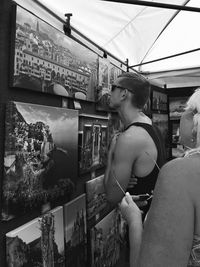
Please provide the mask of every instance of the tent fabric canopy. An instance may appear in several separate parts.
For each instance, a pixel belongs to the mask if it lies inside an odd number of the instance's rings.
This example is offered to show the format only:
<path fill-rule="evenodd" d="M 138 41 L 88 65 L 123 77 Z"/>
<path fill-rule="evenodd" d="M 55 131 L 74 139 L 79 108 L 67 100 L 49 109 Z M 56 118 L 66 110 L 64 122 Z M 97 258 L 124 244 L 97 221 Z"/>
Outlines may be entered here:
<path fill-rule="evenodd" d="M 137 66 L 135 69 L 145 74 L 154 83 L 162 87 L 166 84 L 167 88 L 187 86 L 194 86 L 200 78 L 198 71 L 200 64 L 200 36 L 197 32 L 197 28 L 200 23 L 200 12 L 182 11 L 172 9 L 117 3 L 99 0 L 17 0 L 16 2 L 30 9 L 31 4 L 41 3 L 65 21 L 65 13 L 72 13 L 71 24 L 74 28 L 94 42 L 103 49 L 125 62 L 128 58 L 129 66 L 136 65 L 153 60 L 196 49 L 197 51 L 148 64 Z M 196 7 L 200 7 L 200 0 L 152 0 L 147 2 L 157 2 L 166 4 Z M 62 30 L 61 25 L 59 25 L 60 29 Z"/>

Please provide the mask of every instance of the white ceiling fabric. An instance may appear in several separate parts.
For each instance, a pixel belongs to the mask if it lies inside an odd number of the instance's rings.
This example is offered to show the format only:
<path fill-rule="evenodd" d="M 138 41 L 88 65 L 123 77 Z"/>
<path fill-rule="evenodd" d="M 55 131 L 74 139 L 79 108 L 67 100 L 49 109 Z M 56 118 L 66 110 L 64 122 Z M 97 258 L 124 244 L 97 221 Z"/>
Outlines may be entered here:
<path fill-rule="evenodd" d="M 183 11 L 178 12 L 177 10 L 142 6 L 109 2 L 98 0 L 28 0 L 16 0 L 16 2 L 29 9 L 32 3 L 37 2 L 41 3 L 60 17 L 65 20 L 64 13 L 72 13 L 71 25 L 98 45 L 118 58 L 122 61 L 128 59 L 130 66 L 164 57 L 194 49 L 200 48 L 200 36 L 197 31 L 200 24 L 200 13 L 195 12 Z M 156 81 L 156 76 L 163 71 L 193 68 L 200 67 L 200 51 L 188 54 L 182 56 L 144 65 L 136 69 L 146 73 L 154 73 L 158 73 L 150 78 Z M 175 5 L 186 5 L 194 7 L 200 7 L 200 0 L 193 0 L 189 1 L 185 0 L 152 0 L 152 2 L 156 2 Z M 165 78 L 158 80 L 162 87 L 166 82 Z M 173 82 L 169 87 L 173 87 Z"/>

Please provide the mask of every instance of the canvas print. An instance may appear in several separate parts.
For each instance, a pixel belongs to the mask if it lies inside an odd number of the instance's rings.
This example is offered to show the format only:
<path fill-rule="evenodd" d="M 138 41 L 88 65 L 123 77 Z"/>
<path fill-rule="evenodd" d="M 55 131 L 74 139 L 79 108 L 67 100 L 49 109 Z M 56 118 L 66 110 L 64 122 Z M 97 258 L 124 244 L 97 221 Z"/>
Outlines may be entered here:
<path fill-rule="evenodd" d="M 80 99 L 95 101 L 95 89 L 97 85 L 98 56 L 94 52 L 70 38 L 63 33 L 19 6 L 16 6 L 15 40 L 13 45 L 14 47 L 14 67 L 12 71 L 13 77 L 12 86 L 15 87 L 30 89 L 36 91 Z"/>
<path fill-rule="evenodd" d="M 8 267 L 19 266 L 24 266 L 59 267 L 65 267 L 64 240 L 63 210 L 62 206 L 57 208 L 51 211 L 39 218 L 37 218 L 26 224 L 6 234 L 6 253 L 7 265 Z"/>
<path fill-rule="evenodd" d="M 108 123 L 108 143 L 110 146 L 111 141 L 115 134 L 122 132 L 124 128 L 124 126 L 118 114 L 119 113 L 110 113 Z"/>
<path fill-rule="evenodd" d="M 64 226 L 65 244 L 66 266 L 81 267 L 87 267 L 87 242 L 86 209 L 86 197 L 84 193 L 75 199 L 64 205 Z"/>
<path fill-rule="evenodd" d="M 152 97 L 152 109 L 155 110 L 163 111 L 167 111 L 168 109 L 167 94 L 165 93 L 160 92 L 155 90 L 153 90 Z"/>
<path fill-rule="evenodd" d="M 86 200 L 87 206 L 86 205 L 87 214 L 87 223 L 89 226 L 96 224 L 96 222 L 100 220 L 109 211 L 110 207 L 109 203 L 107 202 L 105 190 L 104 185 L 104 175 L 102 175 L 94 179 L 90 180 L 86 182 Z"/>
<path fill-rule="evenodd" d="M 93 171 L 100 168 L 105 167 L 107 157 L 108 143 L 108 117 L 101 117 L 86 115 L 80 115 L 79 124 L 79 144 L 83 144 L 82 145 L 79 152 L 80 156 L 79 161 L 79 170 L 80 174 Z"/>
<path fill-rule="evenodd" d="M 74 188 L 77 175 L 78 163 L 78 112 L 74 110 L 17 102 L 8 102 L 6 110 L 6 124 L 4 166 L 3 201 L 2 219 L 7 220 L 25 213 L 48 202 L 53 206 L 60 201 L 66 201 L 66 197 L 72 193 Z"/>
<path fill-rule="evenodd" d="M 108 111 L 110 110 L 109 105 L 109 101 L 110 97 L 111 89 L 112 84 L 114 83 L 116 79 L 122 72 L 122 70 L 114 65 L 110 63 L 108 59 L 99 57 L 99 71 L 98 73 L 99 77 L 98 86 L 96 92 L 96 106 L 97 110 L 103 110 Z"/>
<path fill-rule="evenodd" d="M 152 116 L 152 120 L 155 125 L 160 129 L 162 135 L 165 142 L 165 144 L 169 144 L 168 135 L 169 137 L 168 122 L 168 114 L 160 114 L 154 113 Z"/>
<path fill-rule="evenodd" d="M 126 243 L 125 238 L 126 240 L 126 228 L 127 230 L 126 224 L 120 213 L 118 209 L 114 209 L 98 223 L 91 229 L 91 267 L 106 266 L 112 267 L 116 264 L 119 259 L 120 255 L 120 251 Z"/>
<path fill-rule="evenodd" d="M 170 97 L 169 100 L 169 109 L 170 119 L 180 119 L 181 116 L 184 111 L 185 106 L 188 99 L 188 97 Z"/>

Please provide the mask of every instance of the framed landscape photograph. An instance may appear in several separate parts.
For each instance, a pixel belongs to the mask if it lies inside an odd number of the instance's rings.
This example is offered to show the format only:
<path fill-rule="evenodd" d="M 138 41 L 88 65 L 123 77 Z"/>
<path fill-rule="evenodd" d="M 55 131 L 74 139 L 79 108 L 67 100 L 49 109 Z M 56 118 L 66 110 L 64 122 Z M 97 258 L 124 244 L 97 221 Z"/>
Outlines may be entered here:
<path fill-rule="evenodd" d="M 13 30 L 14 28 L 13 36 L 12 49 L 13 59 L 11 73 L 12 81 L 11 86 L 18 88 L 23 88 L 41 92 L 47 93 L 91 101 L 95 101 L 95 90 L 97 86 L 98 55 L 92 51 L 66 35 L 60 31 L 20 6 L 16 5 L 13 16 Z"/>
<path fill-rule="evenodd" d="M 181 116 L 184 111 L 184 109 L 186 105 L 186 103 L 188 99 L 188 97 L 170 97 L 169 100 L 169 109 L 170 119 L 180 119 Z"/>
<path fill-rule="evenodd" d="M 81 267 L 87 267 L 87 236 L 86 213 L 86 198 L 85 194 L 83 194 L 68 203 L 64 205 L 64 226 L 65 246 L 66 266 Z"/>
<path fill-rule="evenodd" d="M 41 217 L 33 220 L 11 231 L 6 234 L 6 259 L 8 267 L 19 266 L 44 266 L 42 267 L 51 266 L 56 266 L 65 267 L 64 238 L 63 211 L 63 207 L 57 207 Z"/>
<path fill-rule="evenodd" d="M 92 228 L 90 232 L 91 238 L 90 237 L 91 243 L 91 267 L 106 266 L 113 267 L 118 262 L 120 255 L 120 251 L 126 243 L 125 238 L 126 240 L 126 233 L 127 229 L 126 224 L 120 213 L 118 209 L 114 209 L 98 223 Z"/>
<path fill-rule="evenodd" d="M 77 175 L 78 163 L 78 112 L 70 109 L 38 105 L 26 103 L 14 102 L 8 102 L 6 110 L 6 115 L 5 130 L 6 128 L 5 141 L 4 172 L 2 206 L 2 219 L 7 220 L 20 215 L 31 211 L 32 209 L 41 207 L 44 204 L 49 202 L 53 207 L 61 202 L 65 202 L 73 191 L 75 187 Z"/>
<path fill-rule="evenodd" d="M 90 180 L 86 182 L 86 200 L 87 220 L 87 224 L 89 228 L 97 223 L 97 221 L 101 220 L 104 215 L 110 210 L 110 206 L 106 199 L 106 195 L 104 185 L 104 175 L 102 175 L 94 179 Z"/>
<path fill-rule="evenodd" d="M 169 136 L 168 119 L 168 114 L 161 114 L 153 113 L 152 116 L 152 120 L 155 125 L 160 129 L 162 135 L 165 142 L 165 144 L 169 144 Z"/>
<path fill-rule="evenodd" d="M 152 95 L 152 110 L 159 111 L 168 111 L 168 98 L 166 93 L 158 92 L 160 91 L 153 90 Z"/>
<path fill-rule="evenodd" d="M 82 147 L 79 147 L 79 175 L 84 173 L 93 171 L 100 168 L 105 167 L 107 159 L 108 143 L 108 117 L 104 117 L 100 116 L 85 114 L 87 115 L 79 114 L 79 146 L 81 143 Z"/>
<path fill-rule="evenodd" d="M 122 72 L 122 70 L 111 63 L 110 63 L 108 59 L 99 57 L 99 69 L 98 76 L 99 74 L 98 86 L 96 90 L 96 109 L 98 110 L 102 110 L 107 111 L 111 110 L 109 106 L 109 102 L 111 90 L 111 86 L 112 86 L 117 78 Z"/>

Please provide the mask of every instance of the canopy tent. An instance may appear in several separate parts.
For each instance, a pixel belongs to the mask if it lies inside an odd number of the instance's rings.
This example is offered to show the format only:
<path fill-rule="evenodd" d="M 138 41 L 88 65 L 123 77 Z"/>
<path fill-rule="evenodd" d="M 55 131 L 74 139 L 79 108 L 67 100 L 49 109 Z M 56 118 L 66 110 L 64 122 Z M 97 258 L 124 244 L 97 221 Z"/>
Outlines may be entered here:
<path fill-rule="evenodd" d="M 196 34 L 200 23 L 200 12 L 196 12 L 131 4 L 125 4 L 99 0 L 17 0 L 16 2 L 22 5 L 38 15 L 43 17 L 52 25 L 63 30 L 61 21 L 58 22 L 54 15 L 54 19 L 48 17 L 46 13 L 50 10 L 60 18 L 65 20 L 64 13 L 72 13 L 71 22 L 72 27 L 97 44 L 101 48 L 124 62 L 128 59 L 129 66 L 147 76 L 152 82 L 159 86 L 168 88 L 200 85 L 200 35 Z M 200 0 L 150 0 L 147 2 L 161 3 L 171 5 L 200 8 Z M 167 58 L 167 59 L 156 61 L 160 58 Z M 156 62 L 145 64 L 143 63 L 154 61 Z M 45 13 L 46 18 L 42 15 L 41 12 Z M 169 57 L 176 54 L 176 57 Z M 144 1 L 138 0 L 139 3 Z"/>

